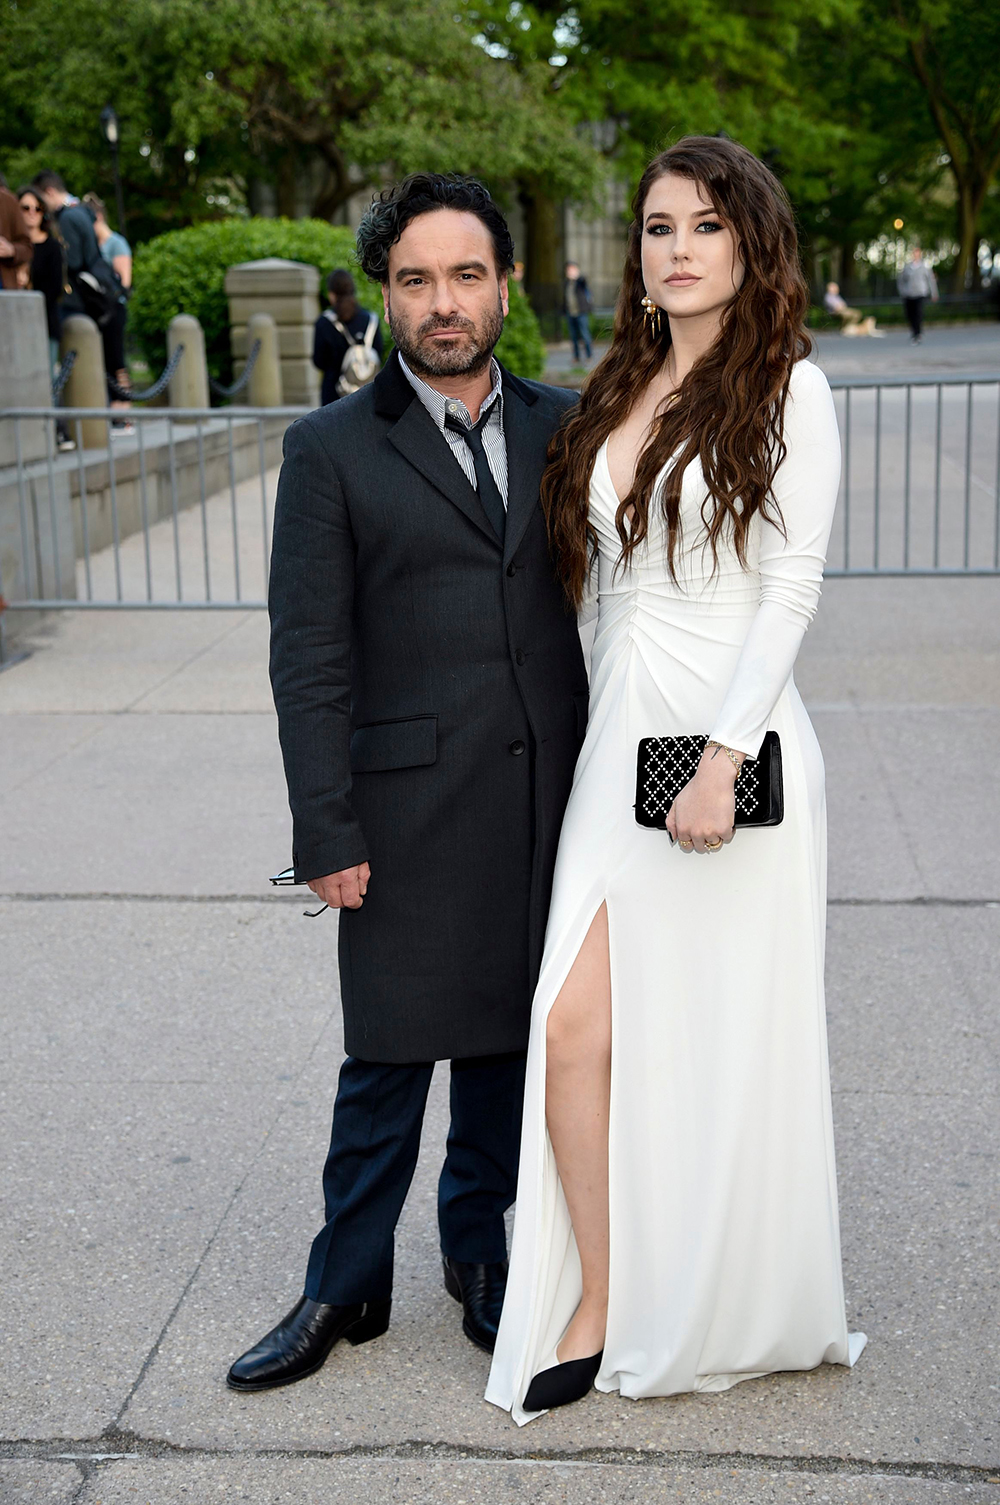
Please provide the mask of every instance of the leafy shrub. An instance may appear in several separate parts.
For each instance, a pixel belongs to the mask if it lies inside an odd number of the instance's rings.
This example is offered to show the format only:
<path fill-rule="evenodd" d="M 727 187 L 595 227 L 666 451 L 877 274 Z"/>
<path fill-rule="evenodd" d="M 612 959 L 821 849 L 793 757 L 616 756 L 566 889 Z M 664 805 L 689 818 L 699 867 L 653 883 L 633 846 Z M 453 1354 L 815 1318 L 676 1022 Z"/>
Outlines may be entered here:
<path fill-rule="evenodd" d="M 216 379 L 228 383 L 232 378 L 228 304 L 224 289 L 225 273 L 231 265 L 268 257 L 279 257 L 317 266 L 323 280 L 336 266 L 353 268 L 359 280 L 359 295 L 366 307 L 382 309 L 379 290 L 367 287 L 356 266 L 354 236 L 348 228 L 313 219 L 296 220 L 258 217 L 211 222 L 163 234 L 144 244 L 136 252 L 134 270 L 135 292 L 129 306 L 129 325 L 155 375 L 166 364 L 166 330 L 171 319 L 181 312 L 197 317 L 204 331 L 209 370 Z"/>
<path fill-rule="evenodd" d="M 218 381 L 232 381 L 228 304 L 224 289 L 225 273 L 231 265 L 268 257 L 280 257 L 317 266 L 323 280 L 337 266 L 351 267 L 358 281 L 360 302 L 381 314 L 381 290 L 363 278 L 356 264 L 354 235 L 348 228 L 313 219 L 256 218 L 215 221 L 160 235 L 137 249 L 134 268 L 135 291 L 130 304 L 130 328 L 155 375 L 166 363 L 166 330 L 171 319 L 180 312 L 196 316 L 204 329 L 209 370 Z M 537 379 L 544 370 L 545 354 L 536 317 L 521 289 L 511 282 L 510 312 L 496 354 L 515 374 Z M 387 328 L 382 328 L 387 350 L 390 344 Z"/>
<path fill-rule="evenodd" d="M 521 287 L 510 278 L 509 283 L 509 312 L 504 325 L 504 330 L 496 349 L 497 358 L 514 374 L 531 379 L 542 378 L 546 362 L 546 355 L 537 317 Z"/>

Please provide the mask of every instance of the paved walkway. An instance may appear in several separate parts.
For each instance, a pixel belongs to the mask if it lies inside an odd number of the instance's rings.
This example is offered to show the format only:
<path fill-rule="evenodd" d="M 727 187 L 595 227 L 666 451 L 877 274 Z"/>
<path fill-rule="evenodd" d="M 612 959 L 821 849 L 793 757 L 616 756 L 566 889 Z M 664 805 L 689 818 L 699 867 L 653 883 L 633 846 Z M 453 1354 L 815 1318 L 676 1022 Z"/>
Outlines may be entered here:
<path fill-rule="evenodd" d="M 816 360 L 829 376 L 879 375 L 980 374 L 994 375 L 1000 372 L 1000 322 L 961 326 L 926 326 L 922 343 L 915 346 L 911 342 L 908 330 L 894 327 L 886 331 L 884 338 L 844 338 L 840 333 L 818 332 L 813 334 Z M 574 364 L 570 342 L 548 346 L 547 366 L 550 379 L 564 381 L 571 372 L 581 377 L 585 369 L 590 369 L 608 348 L 603 343 L 595 346 L 595 357 L 585 368 Z"/>
<path fill-rule="evenodd" d="M 284 1391 L 240 1397 L 223 1386 L 226 1365 L 294 1302 L 320 1209 L 320 1175 L 340 1049 L 333 919 L 303 919 L 303 900 L 269 891 L 265 876 L 287 862 L 290 837 L 266 675 L 262 614 L 80 614 L 51 619 L 30 657 L 0 673 L 0 937 L 6 1028 L 0 1076 L 6 1204 L 0 1226 L 4 1347 L 0 1408 L 0 1497 L 6 1504 L 153 1505 L 220 1499 L 294 1505 L 469 1505 L 828 1501 L 931 1505 L 1000 1501 L 997 1232 L 1000 1135 L 996 960 L 999 936 L 1000 581 L 831 581 L 798 674 L 827 756 L 831 821 L 829 999 L 849 1321 L 870 1337 L 859 1367 L 771 1377 L 720 1395 L 631 1402 L 600 1395 L 520 1430 L 482 1400 L 488 1360 L 461 1336 L 457 1308 L 441 1287 L 434 1228 L 434 1181 L 445 1128 L 444 1080 L 436 1078 L 418 1174 L 399 1230 L 396 1299 L 390 1333 L 357 1351 L 341 1345 L 318 1376 Z"/>

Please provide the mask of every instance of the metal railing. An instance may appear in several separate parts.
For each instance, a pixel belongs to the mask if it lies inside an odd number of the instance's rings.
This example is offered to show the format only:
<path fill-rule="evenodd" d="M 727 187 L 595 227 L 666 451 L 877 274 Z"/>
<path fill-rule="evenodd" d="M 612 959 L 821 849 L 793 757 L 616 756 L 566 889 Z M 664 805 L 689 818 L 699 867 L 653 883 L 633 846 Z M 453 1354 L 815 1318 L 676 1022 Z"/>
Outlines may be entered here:
<path fill-rule="evenodd" d="M 134 409 L 127 415 L 136 432 L 115 438 L 119 413 L 106 409 L 28 408 L 0 412 L 0 590 L 9 609 L 251 609 L 265 606 L 274 494 L 284 429 L 307 409 L 232 407 L 218 410 Z M 832 381 L 843 441 L 843 476 L 827 571 L 828 575 L 1000 575 L 1000 374 L 896 378 L 836 378 Z M 77 443 L 67 454 L 57 448 L 56 419 Z"/>
<path fill-rule="evenodd" d="M 122 411 L 99 408 L 25 408 L 0 412 L 0 541 L 5 569 L 0 589 L 7 610 L 94 609 L 252 609 L 265 607 L 274 495 L 284 429 L 308 409 L 303 407 L 257 408 L 231 406 L 223 409 L 133 409 L 127 415 L 133 434 L 116 429 Z M 56 421 L 76 444 L 66 453 L 57 446 Z"/>
<path fill-rule="evenodd" d="M 828 556 L 827 575 L 992 575 L 1000 573 L 1000 374 L 948 375 L 917 377 L 843 377 L 831 379 L 842 437 L 843 470 L 838 508 Z"/>

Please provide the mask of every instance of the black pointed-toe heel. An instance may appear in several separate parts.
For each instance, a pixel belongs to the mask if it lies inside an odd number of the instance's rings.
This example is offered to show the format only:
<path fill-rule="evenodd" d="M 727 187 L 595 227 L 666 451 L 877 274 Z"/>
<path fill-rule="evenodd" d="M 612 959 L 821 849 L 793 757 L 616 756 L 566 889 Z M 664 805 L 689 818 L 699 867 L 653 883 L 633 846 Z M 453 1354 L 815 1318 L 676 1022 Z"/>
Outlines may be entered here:
<path fill-rule="evenodd" d="M 575 1402 L 585 1397 L 590 1391 L 599 1372 L 603 1357 L 603 1350 L 595 1356 L 558 1364 L 543 1371 L 534 1377 L 524 1398 L 523 1409 L 531 1412 L 549 1410 Z"/>

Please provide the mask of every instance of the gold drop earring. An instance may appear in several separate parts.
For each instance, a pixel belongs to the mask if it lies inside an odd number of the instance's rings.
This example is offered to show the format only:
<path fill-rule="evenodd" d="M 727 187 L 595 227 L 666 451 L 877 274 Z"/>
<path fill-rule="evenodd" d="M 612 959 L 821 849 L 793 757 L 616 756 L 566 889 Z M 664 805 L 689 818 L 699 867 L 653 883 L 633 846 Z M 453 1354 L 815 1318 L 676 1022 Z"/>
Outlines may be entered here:
<path fill-rule="evenodd" d="M 658 337 L 660 333 L 660 322 L 661 310 L 647 294 L 641 301 L 641 305 L 644 311 L 644 318 L 648 328 L 652 331 L 654 337 Z"/>

